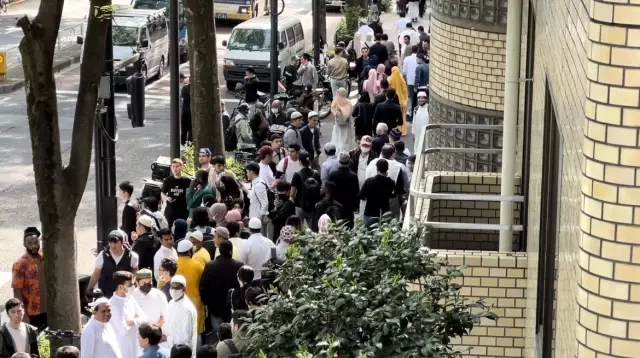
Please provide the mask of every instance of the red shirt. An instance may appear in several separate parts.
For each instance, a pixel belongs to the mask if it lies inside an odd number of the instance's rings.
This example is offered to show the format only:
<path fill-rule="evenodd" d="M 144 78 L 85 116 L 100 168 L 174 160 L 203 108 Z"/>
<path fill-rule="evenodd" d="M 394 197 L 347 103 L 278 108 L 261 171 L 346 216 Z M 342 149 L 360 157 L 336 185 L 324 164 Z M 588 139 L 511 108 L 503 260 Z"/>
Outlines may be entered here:
<path fill-rule="evenodd" d="M 41 269 L 43 264 L 43 258 L 41 254 L 34 258 L 29 253 L 25 253 L 14 263 L 12 271 L 12 288 L 22 289 L 23 297 L 23 302 L 27 315 L 34 316 L 46 311 L 41 298 L 41 291 L 43 297 L 44 291 L 44 287 L 40 275 L 44 273 Z"/>

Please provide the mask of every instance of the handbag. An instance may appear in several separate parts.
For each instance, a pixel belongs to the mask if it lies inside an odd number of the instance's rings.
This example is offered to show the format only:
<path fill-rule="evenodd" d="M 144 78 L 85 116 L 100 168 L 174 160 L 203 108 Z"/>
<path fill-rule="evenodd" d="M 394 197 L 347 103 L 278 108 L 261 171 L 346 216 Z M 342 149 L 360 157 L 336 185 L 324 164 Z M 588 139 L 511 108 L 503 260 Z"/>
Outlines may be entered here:
<path fill-rule="evenodd" d="M 335 121 L 336 125 L 340 126 L 342 126 L 340 127 L 349 125 L 351 117 L 350 115 L 349 118 L 345 119 L 341 112 L 339 112 L 333 117 L 335 117 Z"/>

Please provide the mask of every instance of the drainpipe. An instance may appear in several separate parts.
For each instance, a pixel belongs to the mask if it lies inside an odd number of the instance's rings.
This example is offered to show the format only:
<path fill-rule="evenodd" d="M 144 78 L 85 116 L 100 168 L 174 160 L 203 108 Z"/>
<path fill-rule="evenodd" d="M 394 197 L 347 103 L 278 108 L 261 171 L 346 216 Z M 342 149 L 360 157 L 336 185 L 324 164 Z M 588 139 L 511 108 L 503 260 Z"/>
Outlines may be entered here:
<path fill-rule="evenodd" d="M 501 196 L 513 196 L 515 183 L 515 162 L 516 156 L 519 91 L 521 34 L 522 0 L 508 0 L 506 55 L 504 115 L 503 128 L 501 191 Z M 500 207 L 500 225 L 513 225 L 513 201 L 502 201 Z M 500 230 L 499 243 L 499 252 L 512 252 L 513 230 Z"/>

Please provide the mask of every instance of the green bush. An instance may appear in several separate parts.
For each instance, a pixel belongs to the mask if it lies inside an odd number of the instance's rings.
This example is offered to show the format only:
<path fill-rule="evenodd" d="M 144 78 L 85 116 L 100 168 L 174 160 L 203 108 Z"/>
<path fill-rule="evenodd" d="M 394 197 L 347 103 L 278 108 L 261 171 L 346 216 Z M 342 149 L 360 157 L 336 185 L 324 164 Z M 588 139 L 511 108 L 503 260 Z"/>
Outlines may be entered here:
<path fill-rule="evenodd" d="M 462 276 L 463 267 L 451 268 L 423 248 L 420 242 L 427 232 L 423 226 L 401 231 L 398 222 L 385 222 L 372 231 L 367 231 L 361 224 L 351 231 L 342 227 L 332 226 L 328 235 L 305 233 L 297 239 L 287 252 L 287 260 L 281 268 L 275 268 L 278 286 L 289 288 L 285 293 L 271 289 L 265 298 L 265 304 L 252 310 L 247 330 L 247 342 L 251 356 L 261 353 L 269 357 L 430 357 L 447 358 L 460 357 L 463 353 L 452 348 L 451 338 L 467 335 L 482 318 L 496 319 L 481 300 L 467 300 L 460 296 L 461 286 L 451 281 Z"/>
<path fill-rule="evenodd" d="M 51 358 L 50 347 L 50 342 L 48 338 L 43 334 L 41 334 L 38 338 L 38 349 L 40 354 L 40 358 Z"/>
<path fill-rule="evenodd" d="M 194 146 L 192 142 L 187 142 L 184 146 L 183 160 L 184 166 L 183 173 L 185 176 L 194 177 L 197 170 L 197 167 L 195 161 L 195 150 Z"/>
<path fill-rule="evenodd" d="M 225 164 L 227 169 L 233 173 L 236 177 L 236 178 L 241 179 L 245 177 L 245 171 L 244 167 L 245 166 L 240 163 L 235 161 L 236 160 L 232 157 L 227 157 L 225 160 Z"/>

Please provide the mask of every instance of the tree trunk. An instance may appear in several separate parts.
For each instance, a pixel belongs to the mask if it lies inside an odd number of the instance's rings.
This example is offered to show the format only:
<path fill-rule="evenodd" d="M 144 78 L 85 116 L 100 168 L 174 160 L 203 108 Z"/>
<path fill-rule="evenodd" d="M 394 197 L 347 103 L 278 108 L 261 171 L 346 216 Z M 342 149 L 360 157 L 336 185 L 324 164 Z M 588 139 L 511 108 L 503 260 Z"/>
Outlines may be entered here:
<path fill-rule="evenodd" d="M 217 65 L 216 32 L 212 0 L 184 0 L 187 23 L 190 65 L 191 101 L 191 117 L 195 152 L 196 156 L 199 148 L 210 148 L 213 155 L 225 155 L 222 125 L 220 110 L 220 95 Z"/>
<path fill-rule="evenodd" d="M 324 41 L 325 45 L 329 43 L 329 39 L 327 38 L 326 13 L 327 15 L 326 8 L 326 4 L 324 0 L 319 0 L 320 2 L 319 6 L 320 10 L 320 15 L 319 28 L 320 36 Z"/>
<path fill-rule="evenodd" d="M 17 25 L 22 28 L 24 35 L 19 47 L 22 57 L 28 118 L 31 137 L 33 164 L 40 219 L 42 227 L 48 322 L 50 330 L 65 330 L 80 331 L 80 311 L 76 265 L 76 239 L 74 233 L 74 221 L 86 184 L 91 158 L 94 115 L 96 107 L 97 91 L 102 72 L 100 67 L 94 64 L 104 62 L 104 46 L 108 20 L 94 19 L 94 10 L 90 12 L 83 57 L 90 59 L 81 65 L 81 76 L 72 135 L 72 143 L 69 164 L 64 168 L 62 161 L 55 78 L 53 70 L 53 59 L 64 1 L 42 0 L 36 17 L 31 21 L 25 16 L 18 20 Z M 93 0 L 91 8 L 110 4 L 110 0 Z"/>

